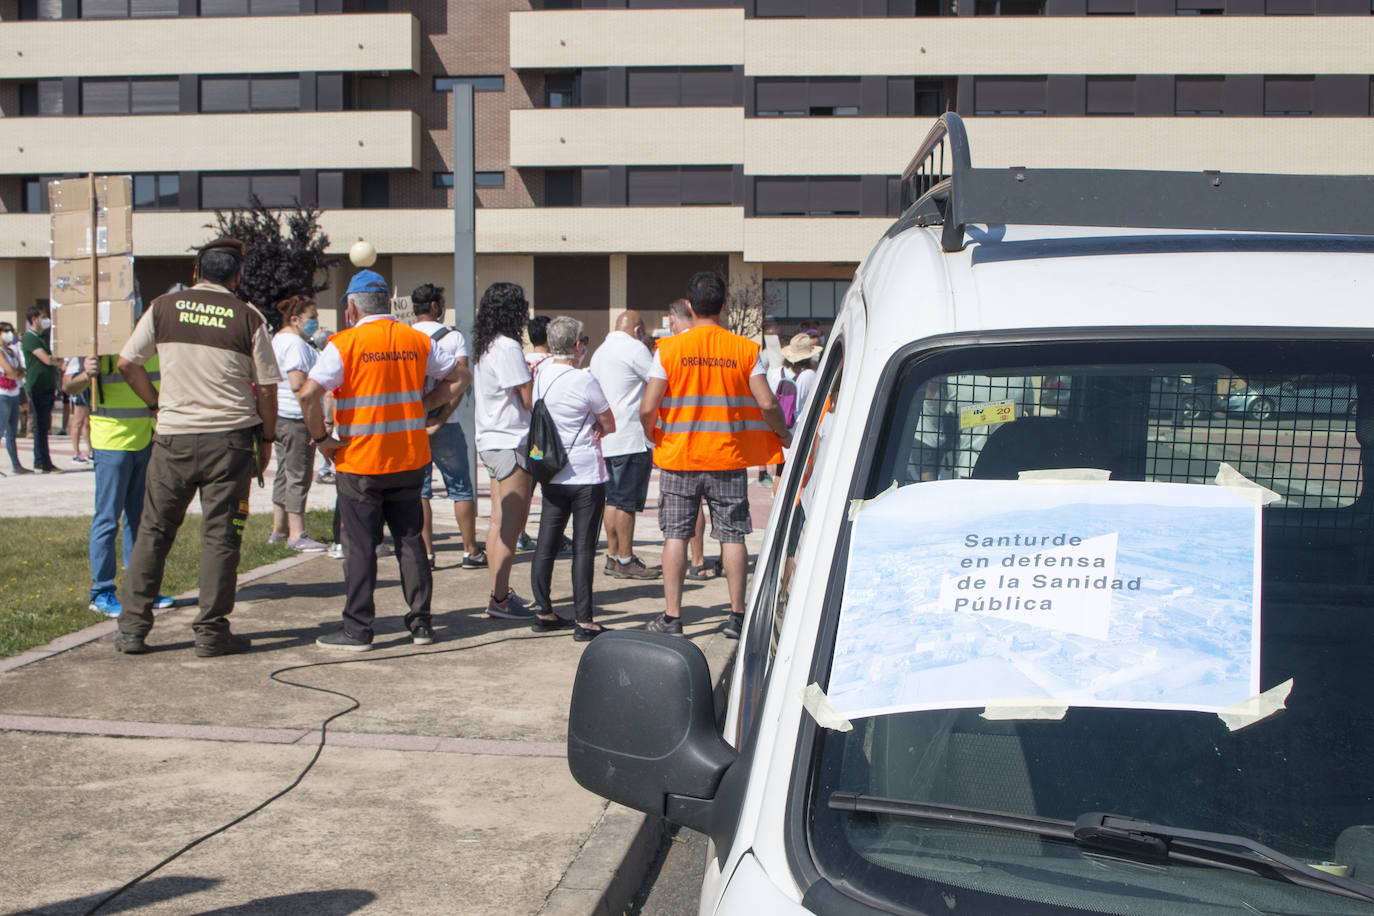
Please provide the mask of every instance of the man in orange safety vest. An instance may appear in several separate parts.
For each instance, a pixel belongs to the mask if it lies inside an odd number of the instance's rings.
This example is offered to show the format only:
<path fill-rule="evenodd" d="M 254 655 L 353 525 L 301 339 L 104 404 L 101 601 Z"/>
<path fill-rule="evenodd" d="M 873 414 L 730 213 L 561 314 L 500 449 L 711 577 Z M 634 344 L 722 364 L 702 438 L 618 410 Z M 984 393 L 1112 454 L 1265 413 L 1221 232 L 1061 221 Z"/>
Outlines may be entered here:
<path fill-rule="evenodd" d="M 731 612 L 721 631 L 728 637 L 738 638 L 742 626 L 747 570 L 746 536 L 752 529 L 748 497 L 748 468 L 780 463 L 782 448 L 790 445 L 791 434 L 765 376 L 758 343 L 727 331 L 720 323 L 726 306 L 726 282 L 717 272 L 697 272 L 690 280 L 687 297 L 693 313 L 688 330 L 660 340 L 640 408 L 641 423 L 654 444 L 654 463 L 661 469 L 659 520 L 665 539 L 663 562 L 666 612 L 645 625 L 648 631 L 681 635 L 681 603 L 688 540 L 692 537 L 702 498 L 710 508 L 712 536 L 721 542 L 722 560 L 730 592 Z"/>
<path fill-rule="evenodd" d="M 453 355 L 433 345 L 430 337 L 394 320 L 386 281 L 374 271 L 364 269 L 354 276 L 345 295 L 348 329 L 333 335 L 297 395 L 312 443 L 335 462 L 339 516 L 345 545 L 346 598 L 342 629 L 319 636 L 317 646 L 362 652 L 372 647 L 375 614 L 376 552 L 384 521 L 393 536 L 404 596 L 409 608 L 404 620 L 415 646 L 434 642 L 431 618 L 432 578 L 424 547 L 421 485 L 430 457 L 426 416 L 437 407 L 457 401 L 472 378 Z M 321 398 L 326 390 L 334 391 L 334 433 L 325 432 Z M 441 380 L 429 394 L 423 394 L 426 377 Z"/>

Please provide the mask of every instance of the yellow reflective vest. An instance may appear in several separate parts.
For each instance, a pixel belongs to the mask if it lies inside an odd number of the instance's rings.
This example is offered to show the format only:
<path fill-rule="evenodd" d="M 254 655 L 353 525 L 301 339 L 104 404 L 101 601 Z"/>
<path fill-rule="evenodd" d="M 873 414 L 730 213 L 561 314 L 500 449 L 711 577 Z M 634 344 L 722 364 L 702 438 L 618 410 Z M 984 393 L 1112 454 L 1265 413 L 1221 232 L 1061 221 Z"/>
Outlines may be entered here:
<path fill-rule="evenodd" d="M 90 441 L 92 449 L 121 451 L 139 451 L 150 444 L 155 422 L 153 410 L 134 392 L 117 369 L 117 356 L 99 356 L 98 379 L 93 379 L 89 391 L 91 405 L 90 428 Z M 155 355 L 144 365 L 155 389 L 160 389 L 159 358 Z"/>

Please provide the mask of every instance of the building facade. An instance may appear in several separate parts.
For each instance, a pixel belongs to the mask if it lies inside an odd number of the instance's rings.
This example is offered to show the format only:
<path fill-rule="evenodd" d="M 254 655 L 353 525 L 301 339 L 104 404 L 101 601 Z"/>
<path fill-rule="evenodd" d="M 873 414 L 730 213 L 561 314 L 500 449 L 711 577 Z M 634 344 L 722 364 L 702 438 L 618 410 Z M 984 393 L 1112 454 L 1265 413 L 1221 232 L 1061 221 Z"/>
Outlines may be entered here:
<path fill-rule="evenodd" d="M 805 323 L 827 324 L 857 262 L 897 214 L 899 175 L 937 114 L 951 108 L 966 116 L 976 165 L 1374 173 L 1374 0 L 738 0 L 522 0 L 451 2 L 381 0 L 0 0 L 0 316 L 47 299 L 47 179 L 90 172 L 134 174 L 137 271 L 145 294 L 189 278 L 189 249 L 209 238 L 214 210 L 243 206 L 255 195 L 268 204 L 314 203 L 337 254 L 364 238 L 380 252 L 378 267 L 401 293 L 426 280 L 449 286 L 453 272 L 451 86 L 470 82 L 475 103 L 477 292 L 499 279 L 522 283 L 539 313 L 577 315 L 597 340 L 615 311 L 635 306 L 657 321 L 693 270 L 716 267 L 766 301 L 786 332 Z"/>

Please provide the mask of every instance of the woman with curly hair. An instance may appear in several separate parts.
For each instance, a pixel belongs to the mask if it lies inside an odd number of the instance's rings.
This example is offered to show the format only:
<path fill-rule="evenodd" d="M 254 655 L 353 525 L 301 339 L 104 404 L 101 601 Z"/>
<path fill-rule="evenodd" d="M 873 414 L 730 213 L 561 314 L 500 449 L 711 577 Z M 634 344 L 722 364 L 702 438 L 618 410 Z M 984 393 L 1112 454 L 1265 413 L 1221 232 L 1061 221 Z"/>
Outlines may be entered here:
<path fill-rule="evenodd" d="M 491 510 L 486 547 L 492 592 L 486 612 L 491 617 L 507 619 L 527 618 L 534 615 L 508 585 L 518 536 L 524 527 L 533 493 L 533 478 L 527 469 L 526 448 L 532 402 L 532 376 L 525 360 L 521 340 L 530 309 L 521 286 L 501 281 L 490 286 L 482 296 L 474 320 L 474 383 L 476 448 L 491 480 Z"/>

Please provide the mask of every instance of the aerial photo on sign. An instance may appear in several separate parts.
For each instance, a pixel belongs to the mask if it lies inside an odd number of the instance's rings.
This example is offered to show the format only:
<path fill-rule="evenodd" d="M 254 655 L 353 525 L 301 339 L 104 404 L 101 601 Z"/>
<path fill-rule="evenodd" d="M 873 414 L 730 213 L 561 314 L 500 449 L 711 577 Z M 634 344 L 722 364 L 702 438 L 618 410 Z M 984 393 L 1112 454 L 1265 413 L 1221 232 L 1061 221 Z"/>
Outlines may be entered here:
<path fill-rule="evenodd" d="M 1134 482 L 1028 484 L 1014 481 L 949 480 L 907 485 L 867 504 L 855 517 L 828 697 L 849 718 L 901 711 L 984 707 L 1008 700 L 1043 698 L 1078 706 L 1178 709 L 1213 712 L 1259 693 L 1259 506 L 1221 486 Z"/>

